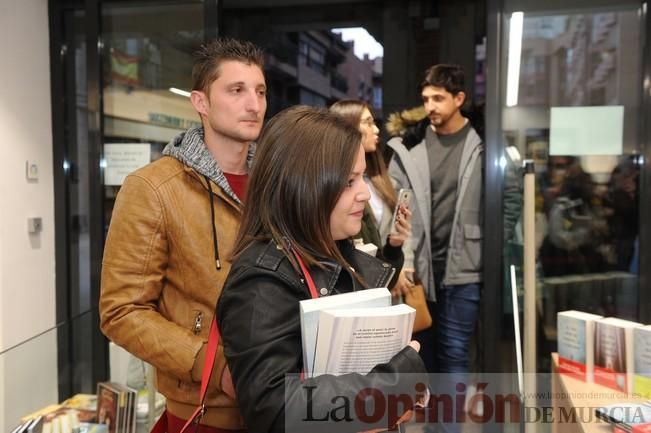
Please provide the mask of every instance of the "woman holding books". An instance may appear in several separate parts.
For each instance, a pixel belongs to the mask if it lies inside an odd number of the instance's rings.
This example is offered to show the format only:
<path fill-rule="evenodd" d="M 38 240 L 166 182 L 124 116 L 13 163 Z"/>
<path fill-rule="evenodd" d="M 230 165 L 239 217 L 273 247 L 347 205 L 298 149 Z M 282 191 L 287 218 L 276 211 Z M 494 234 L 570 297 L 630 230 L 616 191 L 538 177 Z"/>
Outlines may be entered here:
<path fill-rule="evenodd" d="M 327 431 L 352 432 L 385 429 L 397 421 L 389 416 L 374 420 L 360 412 L 360 391 L 373 389 L 381 393 L 397 395 L 406 393 L 418 400 L 425 392 L 427 377 L 425 368 L 417 352 L 419 346 L 415 341 L 397 353 L 386 363 L 375 366 L 368 375 L 354 373 L 341 376 L 323 375 L 303 380 L 299 376 L 304 370 L 302 351 L 299 300 L 385 286 L 394 272 L 389 264 L 356 250 L 349 239 L 360 231 L 364 207 L 369 198 L 369 191 L 364 181 L 365 161 L 359 130 L 326 110 L 298 106 L 283 111 L 270 120 L 261 134 L 248 185 L 249 197 L 233 253 L 233 264 L 218 304 L 216 313 L 226 357 L 245 424 L 251 432 Z M 411 407 L 401 407 L 399 415 Z"/>
<path fill-rule="evenodd" d="M 379 249 L 378 257 L 388 261 L 399 271 L 399 276 L 392 290 L 396 294 L 404 294 L 413 284 L 405 275 L 414 271 L 413 256 L 409 240 L 411 233 L 411 213 L 405 205 L 400 207 L 395 225 L 393 225 L 393 212 L 397 204 L 397 195 L 387 171 L 383 156 L 378 146 L 379 142 L 379 130 L 375 123 L 370 107 L 366 102 L 358 100 L 342 100 L 335 103 L 330 107 L 330 111 L 339 115 L 352 125 L 358 128 L 362 134 L 362 144 L 365 154 L 366 169 L 365 180 L 369 188 L 371 197 L 365 208 L 361 231 L 356 237 L 363 239 L 364 243 L 374 243 Z"/>

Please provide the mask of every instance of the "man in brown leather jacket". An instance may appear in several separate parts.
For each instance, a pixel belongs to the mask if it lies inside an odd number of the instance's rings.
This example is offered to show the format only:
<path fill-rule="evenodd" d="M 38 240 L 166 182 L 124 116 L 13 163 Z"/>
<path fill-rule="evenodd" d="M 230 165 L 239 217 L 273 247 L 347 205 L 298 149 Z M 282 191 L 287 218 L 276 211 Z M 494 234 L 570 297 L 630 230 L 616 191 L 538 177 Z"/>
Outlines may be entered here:
<path fill-rule="evenodd" d="M 217 301 L 230 268 L 228 257 L 238 229 L 248 172 L 266 109 L 266 85 L 263 73 L 263 53 L 251 43 L 228 39 L 220 39 L 205 46 L 198 52 L 193 71 L 193 88 L 190 99 L 201 119 L 203 127 L 190 129 L 174 138 L 163 151 L 163 157 L 128 176 L 117 197 L 104 253 L 100 302 L 101 328 L 107 337 L 156 368 L 158 390 L 167 397 L 168 433 L 178 431 L 178 425 L 191 416 L 199 401 L 200 386 L 209 330 Z M 212 432 L 244 429 L 237 402 L 225 392 L 230 380 L 220 343 L 206 400 L 207 410 L 201 421 Z"/>

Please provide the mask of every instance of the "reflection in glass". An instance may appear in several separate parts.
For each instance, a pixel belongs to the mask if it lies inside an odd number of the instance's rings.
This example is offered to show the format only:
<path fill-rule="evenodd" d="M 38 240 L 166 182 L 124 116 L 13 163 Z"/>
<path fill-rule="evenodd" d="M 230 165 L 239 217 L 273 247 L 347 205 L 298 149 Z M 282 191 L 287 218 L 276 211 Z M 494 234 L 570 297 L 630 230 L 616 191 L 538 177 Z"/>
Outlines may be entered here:
<path fill-rule="evenodd" d="M 556 350 L 556 312 L 571 309 L 635 320 L 637 315 L 638 286 L 636 260 L 638 229 L 638 108 L 640 104 L 640 63 L 642 56 L 640 45 L 641 26 L 636 7 L 613 4 L 613 8 L 593 12 L 587 7 L 573 9 L 577 13 L 564 14 L 524 13 L 517 104 L 510 104 L 504 88 L 503 127 L 508 144 L 517 147 L 524 157 L 536 161 L 536 196 L 537 290 L 540 341 L 538 366 L 549 368 L 549 352 Z M 600 128 L 615 132 L 612 137 L 621 150 L 605 152 L 597 150 L 598 142 L 593 139 L 581 151 L 579 135 L 561 154 L 550 145 L 550 137 L 570 137 L 565 130 L 550 122 L 552 109 L 562 114 L 565 125 L 580 126 L 579 114 L 589 112 L 578 107 L 609 107 L 598 121 Z M 509 243 L 505 260 L 520 268 L 522 263 L 518 253 L 518 231 Z M 623 118 L 610 114 L 617 106 L 623 107 Z M 594 117 L 586 122 L 588 128 L 596 128 Z M 506 39 L 513 23 L 507 18 Z M 505 284 L 504 295 L 509 298 L 510 288 Z M 557 107 L 576 107 L 574 111 Z"/>
<path fill-rule="evenodd" d="M 110 222 L 114 200 L 125 176 L 136 169 L 161 157 L 163 147 L 176 135 L 186 129 L 200 125 L 198 116 L 188 98 L 191 87 L 193 56 L 203 42 L 203 4 L 197 1 L 188 3 L 167 5 L 109 4 L 103 7 L 102 27 L 104 31 L 103 71 L 104 147 L 105 220 L 107 229 Z"/>

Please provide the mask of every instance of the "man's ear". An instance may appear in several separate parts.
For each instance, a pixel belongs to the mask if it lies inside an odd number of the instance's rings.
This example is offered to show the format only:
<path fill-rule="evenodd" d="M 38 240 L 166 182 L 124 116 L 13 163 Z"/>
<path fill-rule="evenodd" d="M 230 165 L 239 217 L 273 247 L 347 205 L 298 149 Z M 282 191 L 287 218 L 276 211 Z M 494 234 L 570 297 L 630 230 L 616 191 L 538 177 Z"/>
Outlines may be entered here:
<path fill-rule="evenodd" d="M 196 90 L 191 91 L 190 99 L 192 104 L 195 110 L 202 116 L 208 116 L 209 102 L 207 96 L 204 92 Z"/>
<path fill-rule="evenodd" d="M 461 91 L 459 91 L 454 97 L 455 106 L 459 109 L 463 106 L 464 102 L 465 102 L 466 96 L 465 92 Z"/>

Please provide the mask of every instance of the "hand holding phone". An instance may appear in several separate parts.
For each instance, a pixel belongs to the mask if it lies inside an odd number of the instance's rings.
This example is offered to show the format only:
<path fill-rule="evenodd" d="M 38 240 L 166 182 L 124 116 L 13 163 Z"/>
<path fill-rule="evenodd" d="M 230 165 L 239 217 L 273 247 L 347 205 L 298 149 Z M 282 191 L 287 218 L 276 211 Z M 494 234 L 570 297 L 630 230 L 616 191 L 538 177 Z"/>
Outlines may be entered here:
<path fill-rule="evenodd" d="M 409 207 L 412 195 L 412 190 L 403 188 L 399 190 L 397 203 L 394 212 L 391 224 L 391 232 L 389 236 L 389 242 L 393 247 L 401 246 L 411 233 L 411 226 L 410 222 L 411 218 L 411 214 Z"/>
<path fill-rule="evenodd" d="M 413 193 L 411 189 L 403 188 L 399 190 L 398 195 L 397 203 L 393 215 L 391 225 L 391 231 L 394 232 L 396 231 L 396 225 L 398 217 L 400 214 L 401 207 L 402 208 L 408 209 L 411 201 L 412 193 Z"/>

